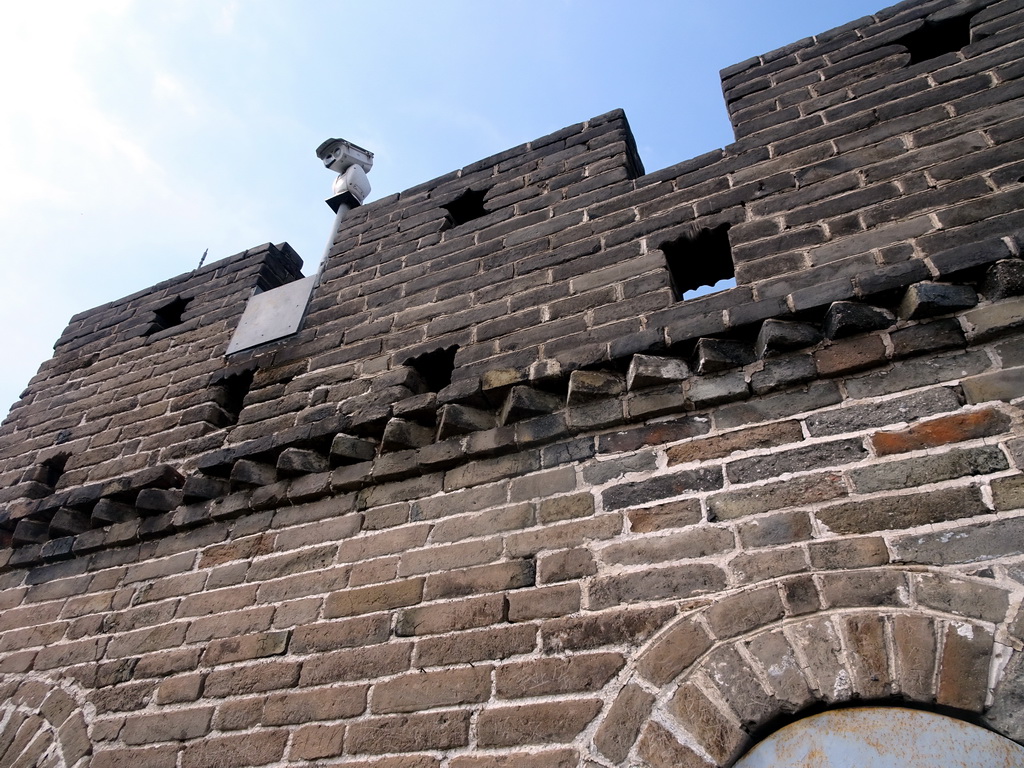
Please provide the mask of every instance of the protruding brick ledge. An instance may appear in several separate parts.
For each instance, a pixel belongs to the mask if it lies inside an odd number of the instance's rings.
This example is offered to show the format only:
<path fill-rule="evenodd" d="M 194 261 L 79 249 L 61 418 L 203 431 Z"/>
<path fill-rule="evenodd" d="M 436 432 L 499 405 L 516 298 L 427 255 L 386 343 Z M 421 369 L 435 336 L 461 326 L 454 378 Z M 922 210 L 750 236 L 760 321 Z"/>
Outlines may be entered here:
<path fill-rule="evenodd" d="M 345 416 L 323 419 L 216 450 L 201 457 L 187 479 L 171 466 L 155 467 L 108 481 L 55 492 L 35 480 L 7 491 L 14 498 L 0 512 L 0 526 L 15 549 L 7 551 L 5 566 L 15 567 L 70 558 L 105 548 L 268 509 L 397 482 L 416 486 L 423 476 L 444 477 L 439 489 L 455 490 L 497 477 L 555 465 L 574 456 L 570 447 L 578 436 L 598 436 L 586 451 L 630 450 L 628 434 L 641 445 L 649 432 L 655 440 L 666 436 L 656 420 L 715 408 L 715 421 L 728 426 L 731 411 L 723 405 L 871 369 L 917 356 L 964 348 L 973 340 L 988 342 L 1024 326 L 1019 296 L 979 305 L 976 292 L 968 285 L 924 282 L 888 299 L 892 308 L 848 301 L 833 302 L 825 312 L 790 320 L 765 319 L 754 339 L 701 338 L 687 357 L 635 354 L 625 369 L 575 370 L 565 375 L 548 366 L 490 372 L 478 382 L 460 380 L 436 393 L 423 392 L 424 384 L 415 369 L 405 368 L 370 380 L 370 392 L 378 404 Z M 966 378 L 963 387 L 971 402 L 1015 398 L 1016 368 Z M 1005 269 L 995 267 L 977 280 L 990 286 Z M 738 422 L 762 419 L 755 404 Z M 614 440 L 599 435 L 616 428 Z M 534 457 L 523 467 L 523 450 Z M 799 395 L 790 403 L 799 410 Z"/>

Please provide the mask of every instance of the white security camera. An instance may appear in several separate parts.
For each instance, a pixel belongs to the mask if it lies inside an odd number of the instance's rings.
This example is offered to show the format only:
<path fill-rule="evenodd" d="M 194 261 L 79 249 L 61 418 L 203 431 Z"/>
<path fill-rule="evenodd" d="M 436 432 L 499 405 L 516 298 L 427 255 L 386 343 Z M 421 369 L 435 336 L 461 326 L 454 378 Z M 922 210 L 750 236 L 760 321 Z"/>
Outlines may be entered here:
<path fill-rule="evenodd" d="M 361 204 L 370 191 L 371 187 L 365 172 L 360 165 L 351 165 L 343 174 L 336 177 L 331 188 L 335 196 L 350 194 Z"/>
<path fill-rule="evenodd" d="M 365 173 L 371 169 L 373 162 L 373 153 L 342 139 L 331 138 L 325 141 L 317 148 L 316 153 L 327 168 L 340 174 L 333 182 L 333 195 L 325 201 L 337 214 L 342 204 L 350 209 L 360 205 L 372 189 Z"/>
<path fill-rule="evenodd" d="M 316 153 L 327 168 L 343 175 L 351 166 L 356 165 L 360 166 L 364 173 L 369 172 L 373 163 L 373 153 L 342 139 L 331 138 L 325 141 L 317 148 Z"/>

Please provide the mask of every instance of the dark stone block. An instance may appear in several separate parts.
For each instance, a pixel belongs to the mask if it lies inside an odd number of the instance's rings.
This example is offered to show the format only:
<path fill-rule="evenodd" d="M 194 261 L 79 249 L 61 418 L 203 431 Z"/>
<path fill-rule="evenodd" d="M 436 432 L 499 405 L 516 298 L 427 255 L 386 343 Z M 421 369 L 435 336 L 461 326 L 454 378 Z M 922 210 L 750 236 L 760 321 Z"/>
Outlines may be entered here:
<path fill-rule="evenodd" d="M 899 307 L 899 316 L 904 319 L 917 319 L 945 314 L 975 306 L 979 300 L 973 288 L 963 285 L 952 285 L 928 282 L 920 282 L 909 287 Z"/>
<path fill-rule="evenodd" d="M 887 310 L 873 306 L 844 301 L 839 301 L 832 304 L 826 314 L 823 323 L 824 336 L 828 339 L 836 339 L 890 327 L 895 321 L 893 314 Z"/>
<path fill-rule="evenodd" d="M 514 386 L 509 391 L 499 415 L 499 423 L 504 424 L 518 421 L 531 416 L 549 413 L 559 410 L 563 405 L 563 399 L 551 393 L 523 386 Z"/>
<path fill-rule="evenodd" d="M 803 348 L 815 345 L 823 338 L 817 328 L 806 323 L 773 319 L 768 319 L 762 325 L 755 343 L 755 353 L 759 359 L 775 353 Z"/>
<path fill-rule="evenodd" d="M 146 515 L 167 512 L 172 510 L 183 503 L 185 496 L 183 491 L 147 488 L 140 491 L 134 504 L 140 513 Z"/>
<path fill-rule="evenodd" d="M 754 394 L 758 395 L 784 388 L 796 384 L 812 380 L 817 376 L 817 371 L 813 357 L 809 354 L 794 354 L 783 356 L 764 359 L 763 370 L 752 372 L 750 379 L 751 388 Z"/>
<path fill-rule="evenodd" d="M 45 561 L 62 560 L 67 559 L 73 556 L 73 545 L 75 540 L 73 536 L 65 536 L 65 537 L 53 539 L 44 543 L 41 548 L 40 555 Z"/>
<path fill-rule="evenodd" d="M 638 354 L 633 357 L 626 378 L 626 383 L 629 390 L 662 385 L 684 380 L 690 376 L 689 368 L 685 362 L 676 358 L 656 357 Z"/>
<path fill-rule="evenodd" d="M 427 425 L 434 424 L 437 407 L 437 395 L 433 392 L 426 392 L 395 403 L 393 407 L 393 415 L 397 417 L 418 422 Z"/>
<path fill-rule="evenodd" d="M 277 477 L 276 467 L 272 464 L 263 463 L 247 459 L 238 459 L 231 470 L 230 479 L 232 489 L 267 485 L 276 481 Z"/>
<path fill-rule="evenodd" d="M 1014 296 L 1024 295 L 1024 260 L 1018 259 L 1005 259 L 997 262 L 988 268 L 980 287 L 980 291 L 987 299 L 997 300 Z"/>
<path fill-rule="evenodd" d="M 182 491 L 184 503 L 192 503 L 198 501 L 203 501 L 225 495 L 229 492 L 229 484 L 226 480 L 200 475 L 195 475 L 186 479 Z"/>
<path fill-rule="evenodd" d="M 15 546 L 21 546 L 27 544 L 41 544 L 47 541 L 50 537 L 49 530 L 49 526 L 47 522 L 34 520 L 26 518 L 19 521 L 16 526 L 13 533 L 13 542 Z"/>
<path fill-rule="evenodd" d="M 334 464 L 347 464 L 359 462 L 372 461 L 376 453 L 376 443 L 343 434 L 338 434 L 332 441 L 330 455 Z"/>
<path fill-rule="evenodd" d="M 284 450 L 279 456 L 277 462 L 277 469 L 280 474 L 285 477 L 322 472 L 326 471 L 330 467 L 327 457 L 315 451 L 291 447 Z"/>
<path fill-rule="evenodd" d="M 91 527 L 89 515 L 72 509 L 63 508 L 56 511 L 50 523 L 50 534 L 55 537 L 74 536 L 87 530 Z"/>
<path fill-rule="evenodd" d="M 425 427 L 416 423 L 392 417 L 386 424 L 381 441 L 381 452 L 419 448 L 432 442 L 434 438 L 434 430 L 429 427 Z"/>
<path fill-rule="evenodd" d="M 137 517 L 137 512 L 134 506 L 106 499 L 101 499 L 92 510 L 91 521 L 93 527 L 100 527 L 128 521 Z"/>
<path fill-rule="evenodd" d="M 954 319 L 941 319 L 933 322 L 911 326 L 890 333 L 890 340 L 893 346 L 893 357 L 896 359 L 949 349 L 963 348 L 966 344 L 966 338 L 960 324 Z"/>
<path fill-rule="evenodd" d="M 706 374 L 741 366 L 753 361 L 754 357 L 753 351 L 748 344 L 736 341 L 702 338 L 698 340 L 694 355 L 696 370 L 698 374 Z"/>
<path fill-rule="evenodd" d="M 573 405 L 595 399 L 607 397 L 618 397 L 625 389 L 625 380 L 620 374 L 601 371 L 586 371 L 578 370 L 572 372 L 570 376 L 567 401 L 569 405 Z"/>
<path fill-rule="evenodd" d="M 496 425 L 495 417 L 491 412 L 468 406 L 455 403 L 442 405 L 438 417 L 438 439 L 443 440 L 450 437 L 492 428 Z"/>

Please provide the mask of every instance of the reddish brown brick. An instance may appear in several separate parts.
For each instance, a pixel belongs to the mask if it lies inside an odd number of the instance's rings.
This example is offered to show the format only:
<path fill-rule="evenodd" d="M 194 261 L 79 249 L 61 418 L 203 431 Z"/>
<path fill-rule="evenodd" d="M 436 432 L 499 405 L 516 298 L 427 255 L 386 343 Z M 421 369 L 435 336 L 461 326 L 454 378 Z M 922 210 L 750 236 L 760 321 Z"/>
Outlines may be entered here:
<path fill-rule="evenodd" d="M 157 747 L 136 749 L 119 749 L 96 751 L 93 756 L 90 765 L 94 768 L 138 768 L 143 765 L 147 768 L 176 768 L 178 748 L 175 744 Z"/>
<path fill-rule="evenodd" d="M 260 731 L 255 733 L 208 738 L 185 745 L 182 753 L 181 764 L 182 768 L 246 768 L 276 762 L 282 758 L 288 735 L 286 731 Z"/>
<path fill-rule="evenodd" d="M 428 575 L 424 598 L 431 600 L 518 589 L 533 585 L 535 581 L 535 562 L 531 559 L 522 559 L 463 569 L 455 569 Z"/>
<path fill-rule="evenodd" d="M 596 653 L 577 655 L 565 658 L 546 658 L 503 665 L 497 668 L 495 675 L 496 694 L 505 698 L 517 698 L 562 693 L 600 690 L 624 665 L 624 659 L 618 653 Z"/>
<path fill-rule="evenodd" d="M 204 695 L 211 698 L 250 694 L 285 688 L 295 685 L 299 678 L 299 663 L 289 661 L 260 662 L 252 666 L 214 670 L 207 678 Z"/>
<path fill-rule="evenodd" d="M 534 650 L 537 642 L 537 629 L 531 625 L 503 626 L 491 629 L 461 632 L 455 634 L 424 638 L 416 643 L 416 661 L 419 666 L 430 666 L 477 662 L 487 660 L 498 660 Z"/>
<path fill-rule="evenodd" d="M 271 632 L 216 640 L 209 643 L 203 655 L 203 664 L 212 666 L 282 654 L 286 650 L 289 636 L 288 632 Z"/>
<path fill-rule="evenodd" d="M 122 741 L 130 745 L 143 745 L 166 741 L 181 741 L 200 737 L 208 734 L 213 712 L 211 707 L 168 711 L 147 715 L 139 715 L 128 719 L 121 734 Z"/>
<path fill-rule="evenodd" d="M 335 592 L 329 595 L 325 603 L 324 618 L 347 617 L 414 605 L 420 601 L 423 594 L 424 581 L 421 577 L 402 581 Z"/>
<path fill-rule="evenodd" d="M 438 768 L 442 762 L 437 758 L 426 755 L 417 755 L 413 754 L 386 758 L 365 760 L 348 760 L 343 764 L 348 768 Z"/>
<path fill-rule="evenodd" d="M 581 602 L 581 591 L 578 584 L 566 584 L 557 586 L 513 592 L 508 595 L 508 621 L 513 622 L 527 621 L 539 618 L 552 618 L 574 613 L 579 610 Z"/>
<path fill-rule="evenodd" d="M 478 743 L 482 746 L 513 746 L 523 744 L 538 744 L 568 742 L 580 733 L 601 709 L 602 701 L 594 699 L 582 700 L 575 699 L 552 703 L 545 703 L 486 709 L 480 715 L 477 722 Z"/>
<path fill-rule="evenodd" d="M 294 690 L 272 694 L 265 702 L 262 713 L 262 724 L 267 725 L 287 725 L 354 717 L 365 712 L 368 688 L 366 685 L 352 685 L 308 690 Z"/>
<path fill-rule="evenodd" d="M 632 509 L 627 514 L 630 524 L 630 530 L 635 533 L 645 533 L 696 524 L 702 520 L 700 500 L 693 498 L 640 509 Z"/>
<path fill-rule="evenodd" d="M 161 683 L 157 689 L 155 699 L 160 704 L 167 704 L 189 702 L 197 700 L 203 691 L 204 676 L 199 674 L 183 675 L 170 678 Z"/>
<path fill-rule="evenodd" d="M 112 685 L 96 692 L 93 696 L 93 702 L 98 712 L 102 713 L 114 711 L 133 711 L 141 709 L 150 702 L 157 683 L 151 681 L 139 683 L 129 683 Z"/>
<path fill-rule="evenodd" d="M 670 465 L 695 461 L 704 461 L 725 457 L 737 451 L 771 448 L 804 440 L 800 424 L 796 420 L 766 424 L 708 437 L 697 438 L 670 448 L 666 451 Z"/>
<path fill-rule="evenodd" d="M 649 721 L 640 737 L 638 744 L 638 752 L 642 759 L 653 768 L 714 768 L 714 766 L 688 747 L 680 743 L 664 727 L 653 721 Z"/>
<path fill-rule="evenodd" d="M 409 669 L 412 650 L 412 643 L 391 643 L 391 644 L 357 648 L 318 654 L 304 661 L 299 683 L 304 686 L 325 684 L 343 681 L 365 680 L 398 673 Z"/>
<path fill-rule="evenodd" d="M 345 725 L 334 725 L 310 724 L 296 730 L 293 736 L 289 756 L 293 760 L 312 760 L 340 755 L 343 750 L 345 731 Z"/>
<path fill-rule="evenodd" d="M 882 456 L 923 449 L 985 437 L 1003 433 L 1010 427 L 1010 420 L 1007 415 L 993 408 L 987 408 L 978 411 L 959 413 L 930 420 L 896 432 L 881 432 L 873 434 L 871 441 L 877 454 Z"/>
<path fill-rule="evenodd" d="M 503 595 L 498 594 L 464 599 L 451 602 L 421 606 L 402 611 L 399 615 L 395 630 L 397 635 L 404 636 L 435 634 L 485 626 L 505 621 L 507 617 L 507 602 Z"/>
<path fill-rule="evenodd" d="M 879 335 L 870 335 L 841 340 L 814 352 L 813 356 L 819 375 L 827 377 L 859 371 L 886 363 L 887 353 L 884 343 Z"/>
<path fill-rule="evenodd" d="M 528 753 L 522 752 L 500 755 L 463 755 L 454 758 L 451 763 L 451 768 L 576 768 L 579 763 L 579 756 L 575 749 L 555 749 Z"/>
<path fill-rule="evenodd" d="M 379 717 L 352 723 L 346 736 L 345 751 L 350 754 L 378 754 L 424 750 L 441 750 L 464 746 L 468 743 L 470 713 L 466 711 L 441 711 L 403 716 Z"/>
<path fill-rule="evenodd" d="M 673 626 L 637 660 L 637 668 L 644 677 L 659 686 L 663 686 L 677 676 L 700 656 L 711 647 L 712 641 L 706 629 L 693 618 L 684 618 Z"/>
<path fill-rule="evenodd" d="M 214 717 L 214 727 L 218 730 L 227 731 L 248 729 L 258 724 L 262 716 L 263 704 L 263 697 L 256 697 L 248 699 L 227 701 L 220 704 Z"/>
<path fill-rule="evenodd" d="M 490 697 L 491 667 L 483 666 L 427 672 L 417 672 L 379 683 L 374 687 L 371 703 L 371 711 L 382 714 L 411 712 L 437 707 L 461 705 L 482 702 Z"/>
<path fill-rule="evenodd" d="M 987 675 L 993 647 L 993 637 L 991 631 L 974 623 L 951 621 L 946 626 L 943 648 L 939 663 L 936 699 L 939 704 L 949 706 L 968 711 L 980 712 L 984 706 L 987 690 Z"/>
<path fill-rule="evenodd" d="M 351 565 L 351 573 L 348 584 L 349 587 L 357 587 L 375 584 L 396 579 L 398 576 L 399 556 L 389 556 Z"/>
<path fill-rule="evenodd" d="M 728 764 L 745 742 L 746 736 L 737 723 L 725 716 L 700 688 L 690 682 L 685 682 L 676 692 L 669 704 L 669 710 L 683 726 L 712 757 L 719 764 Z"/>
<path fill-rule="evenodd" d="M 648 718 L 656 697 L 631 682 L 621 690 L 608 713 L 595 734 L 594 742 L 600 752 L 616 763 L 621 763 L 627 756 L 643 725 Z"/>
<path fill-rule="evenodd" d="M 390 634 L 390 615 L 383 614 L 319 623 L 297 627 L 293 632 L 290 648 L 294 653 L 311 653 L 334 650 L 338 648 L 368 645 L 387 641 Z"/>

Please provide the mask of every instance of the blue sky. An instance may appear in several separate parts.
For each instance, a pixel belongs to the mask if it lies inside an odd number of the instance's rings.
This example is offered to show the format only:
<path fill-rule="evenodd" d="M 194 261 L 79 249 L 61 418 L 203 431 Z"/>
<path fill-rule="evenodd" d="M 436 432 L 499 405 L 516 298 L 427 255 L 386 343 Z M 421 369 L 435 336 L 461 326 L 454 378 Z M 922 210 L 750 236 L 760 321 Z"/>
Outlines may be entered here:
<path fill-rule="evenodd" d="M 688 0 L 624 3 L 601 0 L 378 2 L 299 0 L 52 0 L 6 6 L 0 26 L 0 243 L 4 277 L 0 282 L 0 408 L 4 413 L 46 358 L 71 315 L 195 268 L 206 248 L 212 261 L 261 243 L 287 241 L 304 257 L 307 273 L 316 267 L 333 219 L 325 203 L 332 178 L 313 152 L 324 138 L 342 136 L 375 152 L 371 199 L 386 196 L 510 147 L 618 107 L 626 109 L 647 171 L 653 171 L 731 142 L 717 71 L 726 66 L 874 12 L 885 4 L 860 0 Z"/>

